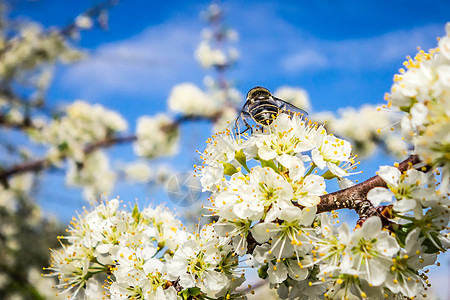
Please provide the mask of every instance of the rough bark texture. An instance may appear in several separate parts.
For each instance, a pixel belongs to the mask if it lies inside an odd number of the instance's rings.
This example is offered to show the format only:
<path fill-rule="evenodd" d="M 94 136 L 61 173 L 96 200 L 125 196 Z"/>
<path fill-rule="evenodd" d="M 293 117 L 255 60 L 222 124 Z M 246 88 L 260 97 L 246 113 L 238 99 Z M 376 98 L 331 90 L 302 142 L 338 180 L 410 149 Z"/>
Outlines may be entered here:
<path fill-rule="evenodd" d="M 381 216 L 383 221 L 384 218 L 381 214 L 382 210 L 375 208 L 367 199 L 367 194 L 373 187 L 387 187 L 387 186 L 383 179 L 377 175 L 377 176 L 372 177 L 367 180 L 349 188 L 321 196 L 321 200 L 317 207 L 317 213 L 326 212 L 345 208 L 348 209 L 352 209 L 356 211 L 360 217 L 358 224 L 361 225 L 364 220 L 373 215 Z M 403 172 L 421 162 L 417 155 L 412 155 L 398 165 L 398 169 Z"/>

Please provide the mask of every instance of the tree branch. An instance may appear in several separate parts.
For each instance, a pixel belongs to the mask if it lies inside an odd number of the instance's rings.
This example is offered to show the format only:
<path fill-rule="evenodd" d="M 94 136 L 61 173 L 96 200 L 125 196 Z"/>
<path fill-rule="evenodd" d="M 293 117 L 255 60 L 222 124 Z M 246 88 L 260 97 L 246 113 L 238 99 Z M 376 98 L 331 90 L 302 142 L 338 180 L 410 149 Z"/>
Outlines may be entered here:
<path fill-rule="evenodd" d="M 0 170 L 0 184 L 2 184 L 5 188 L 9 188 L 8 178 L 11 176 L 27 172 L 37 172 L 45 168 L 50 166 L 50 165 L 46 159 L 38 159 L 40 160 L 30 161 L 26 162 L 15 165 L 9 169 L 5 170 Z"/>
<path fill-rule="evenodd" d="M 335 210 L 346 208 L 355 210 L 360 217 L 358 224 L 360 225 L 369 217 L 375 215 L 382 217 L 382 220 L 387 221 L 384 217 L 381 216 L 381 212 L 371 204 L 369 200 L 367 200 L 367 193 L 374 187 L 388 187 L 381 177 L 379 175 L 372 177 L 367 180 L 349 188 L 328 194 L 320 196 L 320 202 L 317 206 L 317 213 L 328 212 Z M 421 162 L 421 161 L 418 155 L 412 155 L 400 163 L 397 168 L 402 172 L 407 170 L 417 164 Z"/>
<path fill-rule="evenodd" d="M 135 135 L 130 135 L 132 136 L 117 137 L 106 139 L 86 146 L 84 150 L 84 152 L 86 155 L 91 153 L 96 150 L 102 148 L 108 148 L 115 145 L 120 144 L 131 142 L 133 142 L 137 140 L 137 136 Z"/>
<path fill-rule="evenodd" d="M 8 178 L 15 175 L 27 172 L 38 172 L 46 168 L 50 168 L 51 164 L 46 158 L 32 161 L 25 162 L 14 165 L 8 169 L 2 169 L 0 166 L 0 182 L 4 187 L 8 187 Z M 129 135 L 131 136 L 115 137 L 107 138 L 103 140 L 90 144 L 85 146 L 84 151 L 85 154 L 88 155 L 98 149 L 104 148 L 108 148 L 115 145 L 120 144 L 126 143 L 133 142 L 137 140 L 137 135 Z M 214 115 L 210 117 L 203 116 L 183 115 L 174 120 L 172 124 L 167 125 L 171 127 L 174 126 L 178 126 L 185 122 L 192 121 L 205 120 L 209 120 L 215 122 L 221 115 Z M 61 157 L 61 159 L 65 159 L 67 157 Z M 0 126 L 1 124 L 1 117 L 0 119 Z"/>
<path fill-rule="evenodd" d="M 14 165 L 10 169 L 2 170 L 0 167 L 0 182 L 3 186 L 8 187 L 8 178 L 11 176 L 16 175 L 27 172 L 38 172 L 46 168 L 50 168 L 51 164 L 46 158 L 32 161 L 29 161 Z M 87 155 L 93 152 L 98 149 L 103 148 L 108 148 L 114 145 L 126 143 L 135 141 L 138 138 L 134 135 L 130 136 L 116 137 L 103 140 L 86 146 L 83 152 Z M 63 159 L 67 157 L 62 157 Z"/>
<path fill-rule="evenodd" d="M 0 127 L 5 128 L 22 130 L 35 128 L 30 117 L 26 117 L 20 122 L 13 122 L 9 120 L 8 119 L 6 115 L 0 114 Z"/>

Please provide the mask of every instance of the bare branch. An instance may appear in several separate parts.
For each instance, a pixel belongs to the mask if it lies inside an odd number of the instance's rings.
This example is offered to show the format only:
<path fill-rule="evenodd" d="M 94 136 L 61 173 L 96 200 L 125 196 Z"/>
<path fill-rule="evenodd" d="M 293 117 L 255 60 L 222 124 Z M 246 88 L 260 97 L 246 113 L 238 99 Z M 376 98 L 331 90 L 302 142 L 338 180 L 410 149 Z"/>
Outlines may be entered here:
<path fill-rule="evenodd" d="M 113 6 L 117 5 L 119 1 L 120 0 L 108 0 L 110 1 L 105 1 L 94 6 L 90 8 L 81 14 L 83 15 L 90 18 L 94 18 L 99 16 L 101 12 L 111 8 Z M 67 36 L 71 36 L 73 32 L 79 29 L 76 23 L 72 22 L 61 30 L 60 29 L 60 34 Z"/>

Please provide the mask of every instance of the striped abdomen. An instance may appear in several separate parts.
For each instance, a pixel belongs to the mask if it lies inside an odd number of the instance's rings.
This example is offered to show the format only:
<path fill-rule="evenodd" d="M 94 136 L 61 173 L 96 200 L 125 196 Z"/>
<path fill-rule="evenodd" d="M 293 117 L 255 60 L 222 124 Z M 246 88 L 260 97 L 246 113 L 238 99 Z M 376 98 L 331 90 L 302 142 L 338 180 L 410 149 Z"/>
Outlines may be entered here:
<path fill-rule="evenodd" d="M 249 108 L 249 112 L 254 120 L 258 123 L 264 125 L 270 125 L 277 117 L 279 113 L 279 109 L 277 105 L 275 105 L 272 101 L 266 100 L 257 100 L 252 107 Z"/>

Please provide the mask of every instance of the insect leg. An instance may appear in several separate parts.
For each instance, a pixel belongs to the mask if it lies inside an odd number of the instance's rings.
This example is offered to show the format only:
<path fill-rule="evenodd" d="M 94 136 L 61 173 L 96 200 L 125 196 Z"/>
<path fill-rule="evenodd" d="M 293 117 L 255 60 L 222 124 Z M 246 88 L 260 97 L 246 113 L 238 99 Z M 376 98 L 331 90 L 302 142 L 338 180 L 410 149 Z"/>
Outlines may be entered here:
<path fill-rule="evenodd" d="M 248 123 L 246 120 L 246 118 L 251 118 L 251 117 L 250 113 L 245 111 L 241 111 L 240 115 L 240 119 L 242 120 L 246 127 L 246 129 L 238 134 L 242 134 L 244 133 L 248 130 L 250 130 L 250 134 L 254 133 L 252 128 Z M 238 119 L 237 118 L 235 124 L 237 124 Z"/>

